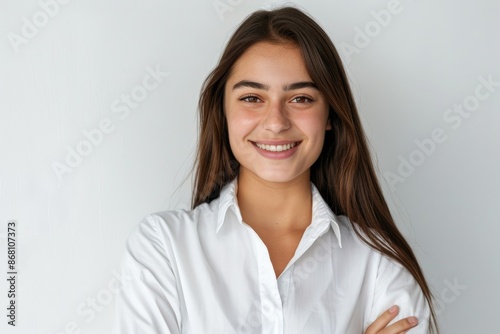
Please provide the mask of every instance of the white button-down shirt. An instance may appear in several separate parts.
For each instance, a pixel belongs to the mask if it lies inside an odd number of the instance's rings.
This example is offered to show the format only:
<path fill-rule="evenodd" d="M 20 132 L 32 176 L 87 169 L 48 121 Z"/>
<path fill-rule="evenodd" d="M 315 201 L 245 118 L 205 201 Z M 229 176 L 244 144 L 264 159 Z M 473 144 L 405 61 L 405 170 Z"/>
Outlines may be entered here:
<path fill-rule="evenodd" d="M 312 221 L 305 231 L 293 257 L 277 280 L 266 246 L 252 228 L 243 222 L 236 199 L 237 183 L 236 179 L 223 188 L 219 197 L 208 204 L 203 204 L 191 211 L 178 210 L 156 213 L 145 218 L 129 236 L 122 264 L 122 272 L 129 282 L 117 296 L 114 334 L 142 333 L 175 333 L 212 334 L 241 333 L 292 334 L 296 333 L 363 334 L 370 323 L 394 304 L 399 305 L 401 310 L 396 320 L 413 315 L 419 317 L 419 325 L 409 332 L 413 334 L 428 333 L 429 307 L 418 284 L 406 269 L 364 244 L 356 235 L 346 217 L 334 215 L 312 183 Z"/>

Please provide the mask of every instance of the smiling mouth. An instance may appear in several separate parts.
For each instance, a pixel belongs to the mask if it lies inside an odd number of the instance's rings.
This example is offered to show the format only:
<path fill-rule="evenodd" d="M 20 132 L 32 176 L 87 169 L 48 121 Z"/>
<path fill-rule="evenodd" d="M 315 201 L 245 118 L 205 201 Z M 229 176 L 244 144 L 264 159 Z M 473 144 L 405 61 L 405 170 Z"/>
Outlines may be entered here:
<path fill-rule="evenodd" d="M 259 143 L 254 142 L 253 144 L 259 148 L 270 152 L 281 152 L 289 150 L 295 147 L 301 143 L 299 142 L 294 142 L 286 144 L 278 145 L 261 144 Z"/>

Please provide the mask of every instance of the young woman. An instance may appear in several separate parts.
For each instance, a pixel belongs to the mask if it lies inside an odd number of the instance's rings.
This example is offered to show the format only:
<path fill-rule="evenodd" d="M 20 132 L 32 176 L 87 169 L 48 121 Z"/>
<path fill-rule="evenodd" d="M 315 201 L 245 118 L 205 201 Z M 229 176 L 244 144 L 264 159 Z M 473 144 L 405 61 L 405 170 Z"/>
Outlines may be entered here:
<path fill-rule="evenodd" d="M 161 212 L 146 217 L 129 237 L 122 267 L 130 282 L 117 297 L 115 333 L 293 333 L 384 334 L 437 332 L 430 291 L 415 256 L 394 223 L 377 180 L 354 102 L 340 58 L 326 33 L 309 17 L 297 9 L 286 7 L 277 10 L 255 12 L 244 21 L 229 41 L 219 63 L 206 80 L 200 99 L 200 131 L 192 211 Z"/>

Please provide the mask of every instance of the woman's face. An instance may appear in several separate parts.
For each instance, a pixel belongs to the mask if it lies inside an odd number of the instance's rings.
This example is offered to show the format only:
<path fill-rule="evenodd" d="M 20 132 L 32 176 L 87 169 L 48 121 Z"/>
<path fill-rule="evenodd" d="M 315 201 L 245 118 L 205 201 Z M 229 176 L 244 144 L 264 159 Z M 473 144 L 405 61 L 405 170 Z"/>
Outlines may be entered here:
<path fill-rule="evenodd" d="M 269 182 L 288 182 L 306 174 L 309 179 L 309 169 L 319 156 L 324 142 L 325 131 L 331 129 L 328 113 L 328 106 L 323 96 L 312 81 L 307 71 L 300 49 L 293 44 L 272 44 L 265 41 L 251 46 L 236 62 L 225 86 L 224 108 L 228 126 L 229 139 L 232 152 L 240 164 L 240 173 L 250 172 L 259 178 Z"/>

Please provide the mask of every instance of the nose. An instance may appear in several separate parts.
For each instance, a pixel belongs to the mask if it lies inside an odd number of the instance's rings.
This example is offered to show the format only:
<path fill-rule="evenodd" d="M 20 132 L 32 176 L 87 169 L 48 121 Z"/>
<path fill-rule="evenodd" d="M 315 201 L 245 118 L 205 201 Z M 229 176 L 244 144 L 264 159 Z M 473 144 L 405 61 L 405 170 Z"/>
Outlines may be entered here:
<path fill-rule="evenodd" d="M 265 116 L 262 122 L 262 126 L 267 130 L 271 131 L 275 133 L 279 133 L 286 130 L 290 128 L 291 124 L 289 119 L 287 116 L 285 108 L 280 101 L 276 101 L 269 104 L 267 108 Z"/>

